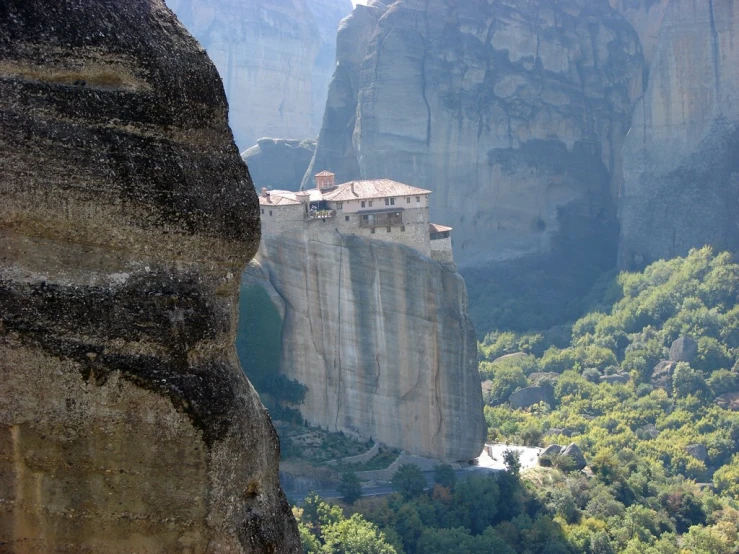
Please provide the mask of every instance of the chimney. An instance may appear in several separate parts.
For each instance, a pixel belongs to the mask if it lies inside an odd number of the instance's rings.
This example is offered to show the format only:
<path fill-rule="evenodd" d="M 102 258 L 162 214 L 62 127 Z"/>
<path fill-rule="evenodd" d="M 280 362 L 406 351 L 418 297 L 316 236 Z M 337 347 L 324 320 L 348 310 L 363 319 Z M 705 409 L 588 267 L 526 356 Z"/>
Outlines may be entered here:
<path fill-rule="evenodd" d="M 353 180 L 351 183 L 351 191 L 354 196 L 358 196 L 357 195 L 355 191 L 355 183 Z"/>
<path fill-rule="evenodd" d="M 268 196 L 267 188 L 266 187 L 262 187 L 261 190 L 262 196 Z"/>

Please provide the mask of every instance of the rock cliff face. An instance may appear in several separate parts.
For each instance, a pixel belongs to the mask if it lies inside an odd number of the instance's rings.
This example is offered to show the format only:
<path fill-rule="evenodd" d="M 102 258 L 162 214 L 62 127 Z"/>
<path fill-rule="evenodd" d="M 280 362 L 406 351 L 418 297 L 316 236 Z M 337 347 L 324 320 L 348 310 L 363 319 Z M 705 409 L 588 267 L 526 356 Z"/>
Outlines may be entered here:
<path fill-rule="evenodd" d="M 611 6 L 623 15 L 635 29 L 639 35 L 647 66 L 651 65 L 664 15 L 670 0 L 609 0 Z"/>
<path fill-rule="evenodd" d="M 315 140 L 291 140 L 262 138 L 252 147 L 243 152 L 242 159 L 247 163 L 254 183 L 258 190 L 262 187 L 270 187 L 280 190 L 298 190 L 304 175 L 313 157 L 316 144 Z"/>
<path fill-rule="evenodd" d="M 452 267 L 439 264 L 406 247 L 321 230 L 298 236 L 286 234 L 263 240 L 257 259 L 266 273 L 246 281 L 266 288 L 283 320 L 280 370 L 289 378 L 298 380 L 309 388 L 301 412 L 310 423 L 332 430 L 353 433 L 404 449 L 410 453 L 448 460 L 466 460 L 480 455 L 485 435 L 480 382 L 477 367 L 475 334 L 467 312 L 467 298 L 463 280 Z"/>
<path fill-rule="evenodd" d="M 715 1 L 671 0 L 665 13 L 650 73 L 648 90 L 635 109 L 632 127 L 624 148 L 624 179 L 619 209 L 621 228 L 619 263 L 624 268 L 640 267 L 658 259 L 686 254 L 690 248 L 710 244 L 719 249 L 739 251 L 739 104 L 735 98 L 739 83 L 739 4 L 735 0 Z"/>
<path fill-rule="evenodd" d="M 240 270 L 259 245 L 258 208 L 250 179 L 227 128 L 227 102 L 214 67 L 161 0 L 65 0 L 5 0 L 0 6 L 0 247 L 4 253 L 0 270 L 0 513 L 0 545 L 12 552 L 78 552 L 101 553 L 158 552 L 301 552 L 296 526 L 278 482 L 279 445 L 267 414 L 239 366 L 233 346 Z"/>
<path fill-rule="evenodd" d="M 303 188 L 311 188 L 313 175 L 329 167 L 341 182 L 360 177 L 361 173 L 352 136 L 355 126 L 362 65 L 370 42 L 376 30 L 378 21 L 387 10 L 390 1 L 369 0 L 367 5 L 358 4 L 349 17 L 342 21 L 337 35 L 336 69 L 330 84 L 321 128 L 315 155 L 303 179 Z"/>
<path fill-rule="evenodd" d="M 329 92 L 329 100 L 312 170 L 328 168 L 337 173 L 337 179 L 386 177 L 432 189 L 432 215 L 455 227 L 455 257 L 463 266 L 517 258 L 530 254 L 547 254 L 557 248 L 572 249 L 584 237 L 602 234 L 610 238 L 614 259 L 617 232 L 615 203 L 621 175 L 621 150 L 635 100 L 642 93 L 643 57 L 637 36 L 630 24 L 604 1 L 460 2 L 456 0 L 401 0 L 384 9 L 378 2 L 369 8 L 357 8 L 338 35 L 338 67 Z M 355 68 L 362 63 L 358 84 Z"/>
<path fill-rule="evenodd" d="M 351 11 L 351 0 L 172 0 L 168 0 L 168 4 L 184 24 L 204 46 L 221 74 L 231 106 L 230 121 L 238 145 L 244 150 L 263 137 L 281 137 L 295 139 L 315 137 L 318 132 L 325 104 L 327 87 L 334 69 L 336 30 L 341 19 Z"/>

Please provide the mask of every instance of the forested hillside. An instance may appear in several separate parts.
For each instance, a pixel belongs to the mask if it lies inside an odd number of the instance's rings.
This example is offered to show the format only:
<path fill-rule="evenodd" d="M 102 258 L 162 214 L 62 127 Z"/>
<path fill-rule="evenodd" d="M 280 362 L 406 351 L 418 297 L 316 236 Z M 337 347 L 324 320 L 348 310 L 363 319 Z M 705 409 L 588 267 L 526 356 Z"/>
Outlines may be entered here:
<path fill-rule="evenodd" d="M 508 460 L 509 473 L 457 482 L 440 467 L 433 490 L 412 487 L 412 476 L 395 485 L 399 493 L 385 500 L 362 500 L 340 517 L 314 498 L 308 514 L 301 514 L 303 536 L 312 541 L 306 552 L 342 552 L 336 530 L 363 538 L 358 552 L 454 553 L 729 554 L 739 552 L 739 414 L 737 410 L 739 339 L 739 267 L 728 254 L 715 254 L 707 247 L 682 258 L 654 263 L 641 273 L 624 273 L 601 284 L 585 301 L 591 303 L 590 312 L 573 324 L 531 334 L 493 332 L 479 345 L 489 438 L 501 442 L 538 446 L 578 444 L 589 466 L 583 471 L 576 470 L 571 457 L 557 453 L 541 455 L 539 468 L 518 474 L 515 458 Z M 537 402 L 532 391 L 545 392 L 549 402 Z"/>

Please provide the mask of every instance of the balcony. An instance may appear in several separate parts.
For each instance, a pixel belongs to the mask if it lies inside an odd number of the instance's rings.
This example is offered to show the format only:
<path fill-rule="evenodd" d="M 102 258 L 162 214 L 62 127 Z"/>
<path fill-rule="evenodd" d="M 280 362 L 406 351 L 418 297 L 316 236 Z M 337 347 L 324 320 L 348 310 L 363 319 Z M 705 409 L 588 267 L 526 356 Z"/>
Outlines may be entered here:
<path fill-rule="evenodd" d="M 360 223 L 360 227 L 365 228 L 403 226 L 402 210 L 394 210 L 390 211 L 385 211 L 369 213 L 361 213 Z"/>
<path fill-rule="evenodd" d="M 337 214 L 335 210 L 312 210 L 305 213 L 303 218 L 310 220 L 325 220 L 335 218 Z"/>

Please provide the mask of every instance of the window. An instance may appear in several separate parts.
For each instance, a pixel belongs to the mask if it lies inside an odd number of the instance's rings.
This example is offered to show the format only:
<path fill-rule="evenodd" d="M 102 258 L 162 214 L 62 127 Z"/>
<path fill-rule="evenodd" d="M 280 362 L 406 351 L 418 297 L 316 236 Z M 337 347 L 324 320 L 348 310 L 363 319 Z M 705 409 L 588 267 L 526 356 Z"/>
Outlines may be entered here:
<path fill-rule="evenodd" d="M 395 205 L 395 198 L 385 198 L 385 205 Z"/>
<path fill-rule="evenodd" d="M 391 198 L 390 200 L 390 204 L 393 205 L 395 205 L 395 198 Z"/>
<path fill-rule="evenodd" d="M 416 196 L 416 202 L 420 202 L 421 201 L 421 197 L 420 196 Z"/>
<path fill-rule="evenodd" d="M 375 227 L 371 228 L 371 234 L 375 234 L 375 228 L 373 228 Z"/>
<path fill-rule="evenodd" d="M 269 213 L 270 216 L 274 215 L 273 214 L 272 210 L 270 210 Z"/>
<path fill-rule="evenodd" d="M 387 227 L 387 232 L 390 233 L 391 233 L 391 227 Z"/>
<path fill-rule="evenodd" d="M 369 207 L 372 207 L 373 206 L 373 202 L 371 199 L 368 203 Z"/>
<path fill-rule="evenodd" d="M 364 208 L 366 207 L 366 202 L 364 201 L 361 202 L 361 207 Z"/>
<path fill-rule="evenodd" d="M 338 211 L 343 209 L 343 204 L 342 202 L 338 202 L 336 206 Z"/>
<path fill-rule="evenodd" d="M 265 214 L 265 210 L 263 209 L 261 209 L 261 215 L 264 215 Z"/>
<path fill-rule="evenodd" d="M 410 197 L 406 197 L 407 204 L 408 203 L 410 203 L 411 202 L 411 198 Z"/>
<path fill-rule="evenodd" d="M 345 221 L 347 221 L 347 223 L 350 219 L 351 218 L 347 215 L 346 217 L 345 215 Z"/>
<path fill-rule="evenodd" d="M 405 226 L 401 226 L 401 231 L 404 232 L 405 232 L 406 228 L 405 230 Z"/>

